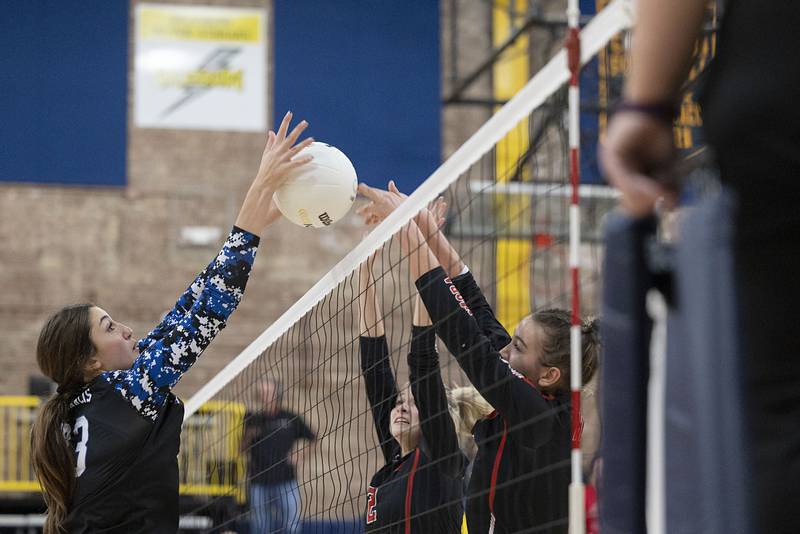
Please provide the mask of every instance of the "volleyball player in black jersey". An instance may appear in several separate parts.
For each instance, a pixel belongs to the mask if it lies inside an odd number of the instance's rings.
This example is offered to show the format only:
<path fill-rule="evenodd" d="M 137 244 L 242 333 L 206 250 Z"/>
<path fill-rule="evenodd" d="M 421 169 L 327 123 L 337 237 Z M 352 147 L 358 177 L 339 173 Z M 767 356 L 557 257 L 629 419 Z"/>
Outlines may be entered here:
<path fill-rule="evenodd" d="M 295 144 L 306 125 L 305 120 L 288 133 L 292 113 L 287 113 L 276 133 L 270 132 L 257 174 L 247 194 L 233 228 L 220 253 L 192 283 L 163 321 L 138 343 L 131 330 L 97 306 L 86 304 L 69 306 L 52 315 L 41 331 L 37 347 L 37 360 L 41 370 L 58 384 L 57 394 L 45 403 L 32 430 L 32 460 L 48 509 L 44 534 L 101 532 L 154 534 L 178 532 L 178 454 L 184 407 L 170 391 L 222 328 L 241 300 L 263 229 L 280 216 L 271 199 L 290 169 L 310 161 L 310 157 L 294 155 L 312 142 L 311 138 Z"/>
<path fill-rule="evenodd" d="M 511 338 L 499 323 L 471 274 L 433 222 L 431 214 L 425 210 L 401 230 L 401 241 L 419 292 L 441 338 L 473 384 L 494 409 L 474 425 L 473 432 L 478 448 L 467 492 L 467 523 L 470 534 L 526 532 L 566 533 L 568 528 L 568 488 L 570 480 L 570 443 L 569 348 L 570 314 L 563 310 L 544 310 L 523 318 Z M 390 191 L 383 191 L 360 185 L 359 191 L 373 201 L 361 212 L 369 222 L 378 222 L 403 201 L 404 196 L 390 183 Z M 597 363 L 597 325 L 593 322 L 584 326 L 583 373 L 584 384 L 592 377 Z"/>
<path fill-rule="evenodd" d="M 447 395 L 441 378 L 435 344 L 435 333 L 418 296 L 415 305 L 411 345 L 408 361 L 411 386 L 398 391 L 389 361 L 389 352 L 371 270 L 373 256 L 360 267 L 360 322 L 362 335 L 360 339 L 361 367 L 377 433 L 386 464 L 372 476 L 367 493 L 366 532 L 415 534 L 436 533 L 460 533 L 463 514 L 462 500 L 465 459 L 461 451 L 454 421 L 450 414 Z"/>

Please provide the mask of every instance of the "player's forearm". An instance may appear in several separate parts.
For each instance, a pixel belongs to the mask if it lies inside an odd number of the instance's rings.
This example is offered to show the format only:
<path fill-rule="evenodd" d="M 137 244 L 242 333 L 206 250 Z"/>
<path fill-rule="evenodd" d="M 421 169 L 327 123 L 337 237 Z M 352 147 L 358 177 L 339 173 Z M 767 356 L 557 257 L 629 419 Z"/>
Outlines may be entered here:
<path fill-rule="evenodd" d="M 450 476 L 457 476 L 461 468 L 461 456 L 455 427 L 449 411 L 447 397 L 439 368 L 439 362 L 435 347 L 435 336 L 432 330 L 414 326 L 412 349 L 408 358 L 411 387 L 419 412 L 421 430 L 433 459 L 443 462 L 442 467 Z"/>
<path fill-rule="evenodd" d="M 360 318 L 360 329 L 361 335 L 372 337 L 379 337 L 384 335 L 385 331 L 380 307 L 376 293 L 376 289 L 375 285 L 372 281 L 362 292 L 359 298 Z"/>
<path fill-rule="evenodd" d="M 626 99 L 641 103 L 653 103 L 674 102 L 677 98 L 682 84 L 689 70 L 695 42 L 699 34 L 707 1 L 699 0 L 638 0 L 636 4 L 637 17 L 631 52 L 631 66 L 625 89 Z"/>
<path fill-rule="evenodd" d="M 421 211 L 415 219 L 420 230 L 425 238 L 428 245 L 431 251 L 446 271 L 451 278 L 461 273 L 464 268 L 464 264 L 458 253 L 452 246 L 441 231 L 438 224 L 433 215 L 429 210 L 426 209 Z"/>
<path fill-rule="evenodd" d="M 484 335 L 489 339 L 493 347 L 498 351 L 510 343 L 511 339 L 507 332 L 500 322 L 496 318 L 492 309 L 482 292 L 471 272 L 451 278 L 453 283 L 459 291 L 467 304 L 474 314 L 475 319 Z"/>
<path fill-rule="evenodd" d="M 398 446 L 390 431 L 390 413 L 397 395 L 397 387 L 388 358 L 389 354 L 388 345 L 384 336 L 377 338 L 362 337 L 359 338 L 360 362 L 368 400 L 370 405 L 375 428 L 384 457 L 387 462 L 392 461 Z"/>
<path fill-rule="evenodd" d="M 426 273 L 440 265 L 436 257 L 431 250 L 417 224 L 413 220 L 408 223 L 400 230 L 401 246 L 404 255 L 408 258 L 410 273 L 413 280 L 417 280 L 422 274 Z"/>
<path fill-rule="evenodd" d="M 370 337 L 379 337 L 384 335 L 384 331 L 383 316 L 379 299 L 378 300 L 376 283 L 373 274 L 372 269 L 374 257 L 370 257 L 360 265 L 357 275 L 358 277 L 358 295 L 360 335 Z"/>
<path fill-rule="evenodd" d="M 418 293 L 415 298 L 413 319 L 412 320 L 412 325 L 415 327 L 419 326 L 423 327 L 432 325 L 430 317 Z"/>

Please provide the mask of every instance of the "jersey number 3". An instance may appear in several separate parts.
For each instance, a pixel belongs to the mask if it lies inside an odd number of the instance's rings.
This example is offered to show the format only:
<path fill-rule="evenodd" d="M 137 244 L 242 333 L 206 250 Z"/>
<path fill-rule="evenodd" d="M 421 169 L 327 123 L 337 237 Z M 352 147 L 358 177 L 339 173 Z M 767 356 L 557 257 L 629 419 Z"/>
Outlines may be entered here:
<path fill-rule="evenodd" d="M 76 420 L 72 433 L 80 436 L 75 449 L 77 456 L 76 477 L 80 477 L 85 470 L 86 464 L 87 445 L 89 438 L 89 424 L 87 418 L 84 416 L 80 416 Z"/>
<path fill-rule="evenodd" d="M 366 523 L 370 524 L 376 521 L 377 517 L 376 504 L 376 500 L 377 488 L 369 486 L 368 491 L 368 505 Z"/>

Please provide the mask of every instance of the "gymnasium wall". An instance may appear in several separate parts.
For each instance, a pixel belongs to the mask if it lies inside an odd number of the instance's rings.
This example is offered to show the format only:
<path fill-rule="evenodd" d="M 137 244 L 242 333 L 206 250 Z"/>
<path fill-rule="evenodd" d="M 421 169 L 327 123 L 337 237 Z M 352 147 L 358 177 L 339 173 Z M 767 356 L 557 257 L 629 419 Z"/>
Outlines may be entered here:
<path fill-rule="evenodd" d="M 110 100 L 118 109 L 116 116 L 125 118 L 123 133 L 125 173 L 101 169 L 103 154 L 94 154 L 87 161 L 100 178 L 89 182 L 64 155 L 56 157 L 41 144 L 31 140 L 26 152 L 2 154 L 17 171 L 4 173 L 0 186 L 0 283 L 6 290 L 0 293 L 0 369 L 0 394 L 25 394 L 29 375 L 37 373 L 34 350 L 38 333 L 47 315 L 65 303 L 93 301 L 142 334 L 158 320 L 182 290 L 216 252 L 218 245 L 193 246 L 181 241 L 181 230 L 188 226 L 212 226 L 227 232 L 257 166 L 263 144 L 262 135 L 249 133 L 135 128 L 133 124 L 133 75 L 129 69 L 126 92 Z M 359 240 L 362 230 L 353 216 L 327 231 L 308 231 L 282 221 L 264 239 L 245 300 L 227 328 L 178 387 L 177 394 L 186 397 L 219 370 L 312 285 Z M 353 156 L 358 168 L 373 169 L 377 161 L 396 162 L 385 152 L 397 143 L 425 148 L 415 160 L 423 171 L 395 166 L 413 180 L 435 168 L 438 152 L 450 153 L 489 117 L 482 108 L 452 108 L 443 113 L 429 92 L 440 83 L 429 74 L 424 84 L 411 85 L 428 96 L 427 106 L 416 111 L 425 125 L 415 139 L 398 137 L 400 129 L 390 132 L 372 161 Z M 483 5 L 461 2 L 457 21 L 460 43 L 459 70 L 466 73 L 484 58 L 488 48 Z M 329 86 L 318 81 L 316 86 L 283 94 L 276 84 L 275 99 L 282 108 L 290 105 L 298 116 L 307 108 L 318 115 L 338 109 L 309 99 Z M 62 121 L 59 134 L 73 143 L 96 140 L 98 148 L 104 141 L 119 146 L 120 129 L 103 129 L 108 114 L 83 117 L 94 124 L 102 139 L 86 135 L 86 130 Z M 267 63 L 268 88 L 276 82 L 281 65 L 306 66 L 305 81 L 315 79 L 303 56 L 287 64 L 278 50 L 294 53 L 289 34 L 276 33 L 276 46 Z M 378 129 L 393 130 L 396 108 L 378 116 L 359 103 L 359 121 L 376 118 L 375 129 L 357 132 L 374 138 Z M 344 135 L 346 123 L 312 119 L 312 135 L 330 141 Z M 127 31 L 114 30 L 117 39 L 124 32 L 129 45 L 125 60 L 127 69 L 133 64 L 133 11 L 137 2 L 125 2 Z M 378 56 L 388 51 L 375 47 L 359 49 L 360 68 L 371 68 L 377 77 L 383 67 Z M 43 0 L 37 3 L 40 15 L 56 26 L 74 13 Z M 429 39 L 432 26 L 447 34 L 447 1 L 424 22 Z M 369 31 L 380 29 L 383 22 L 361 4 L 354 2 Z M 25 138 L 24 126 L 3 121 L 0 127 L 5 139 Z M 204 5 L 264 7 L 264 1 L 209 0 Z M 52 50 L 67 26 L 34 44 L 37 51 Z M 17 78 L 16 94 L 37 90 L 33 74 Z M 429 51 L 437 63 L 448 59 L 448 40 L 442 37 L 442 53 Z M 50 168 L 30 181 L 19 168 Z M 87 93 L 82 101 L 70 99 L 70 106 L 101 101 Z M 361 172 L 363 178 L 388 178 L 388 172 Z M 271 2 L 267 2 L 267 21 L 278 21 Z M 480 80 L 471 91 L 485 94 L 487 80 Z M 409 66 L 401 62 L 387 68 L 395 75 Z M 380 35 L 360 35 L 361 42 L 374 44 Z M 114 36 L 92 45 L 116 47 Z M 101 3 L 109 10 L 120 7 L 118 1 Z M 449 82 L 444 78 L 436 91 L 447 91 Z M 46 110 L 39 109 L 40 121 L 48 118 Z M 278 13 L 291 2 L 277 3 Z M 373 98 L 370 107 L 378 106 L 380 99 Z M 24 42 L 14 44 L 19 54 Z M 197 4 L 178 0 L 172 4 Z M 303 94 L 304 101 L 290 100 Z M 46 90 L 58 94 L 53 85 Z"/>

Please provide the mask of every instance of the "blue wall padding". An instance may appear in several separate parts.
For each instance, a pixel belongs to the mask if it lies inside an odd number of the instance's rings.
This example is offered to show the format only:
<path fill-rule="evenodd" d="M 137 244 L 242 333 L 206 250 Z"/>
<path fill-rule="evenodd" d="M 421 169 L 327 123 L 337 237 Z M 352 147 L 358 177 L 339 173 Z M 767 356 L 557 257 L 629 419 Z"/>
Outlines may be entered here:
<path fill-rule="evenodd" d="M 389 179 L 396 179 L 401 190 L 411 192 L 440 164 L 441 128 L 439 29 L 439 3 L 429 0 L 412 0 L 401 2 L 380 2 L 359 0 L 323 1 L 276 0 L 274 20 L 274 123 L 278 123 L 286 109 L 310 122 L 309 135 L 338 147 L 352 160 L 361 181 L 384 187 Z"/>
<path fill-rule="evenodd" d="M 0 181 L 68 184 L 73 185 L 125 185 L 129 2 L 125 0 L 89 0 L 78 2 L 60 2 L 53 0 L 26 0 L 22 2 L 5 2 L 0 20 L 0 71 L 3 77 L 0 92 Z"/>

